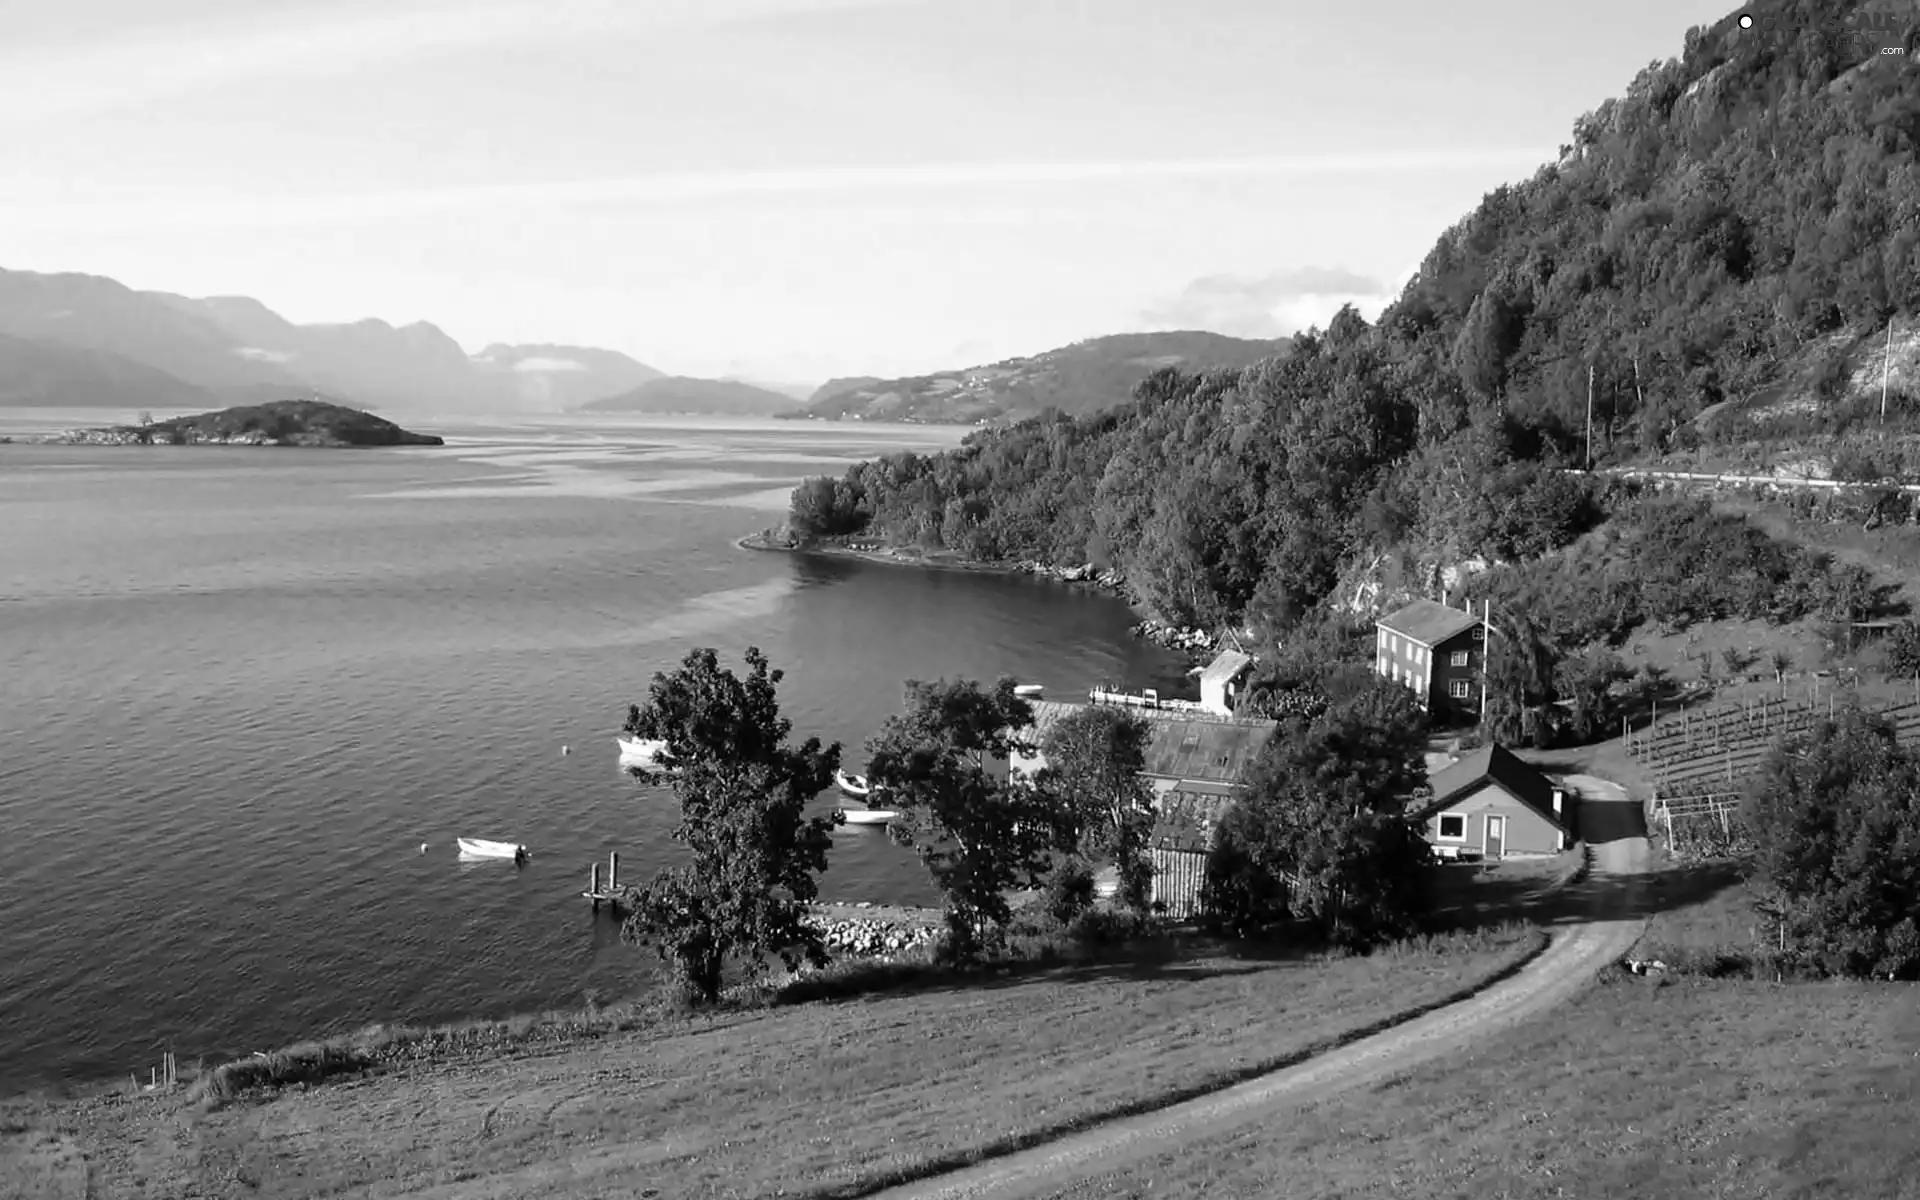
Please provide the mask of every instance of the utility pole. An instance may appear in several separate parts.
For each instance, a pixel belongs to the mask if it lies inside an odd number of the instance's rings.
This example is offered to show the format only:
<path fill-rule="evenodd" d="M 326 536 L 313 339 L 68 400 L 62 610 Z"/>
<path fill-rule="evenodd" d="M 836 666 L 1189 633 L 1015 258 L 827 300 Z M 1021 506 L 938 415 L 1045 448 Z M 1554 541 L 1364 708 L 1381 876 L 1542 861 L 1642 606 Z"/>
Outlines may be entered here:
<path fill-rule="evenodd" d="M 1483 601 L 1482 642 L 1482 680 L 1480 704 L 1480 721 L 1483 727 L 1486 719 L 1487 697 L 1490 679 L 1490 653 L 1491 647 L 1490 622 L 1490 598 Z"/>
<path fill-rule="evenodd" d="M 1586 432 L 1586 468 L 1590 472 L 1592 468 L 1592 432 L 1595 367 L 1590 362 L 1589 371 L 1589 383 L 1587 397 Z"/>
<path fill-rule="evenodd" d="M 1889 317 L 1885 354 L 1883 358 L 1883 378 L 1882 399 L 1880 409 L 1880 418 L 1883 425 L 1886 419 L 1888 395 L 1888 385 L 1891 357 L 1891 343 L 1893 331 L 1893 318 Z"/>

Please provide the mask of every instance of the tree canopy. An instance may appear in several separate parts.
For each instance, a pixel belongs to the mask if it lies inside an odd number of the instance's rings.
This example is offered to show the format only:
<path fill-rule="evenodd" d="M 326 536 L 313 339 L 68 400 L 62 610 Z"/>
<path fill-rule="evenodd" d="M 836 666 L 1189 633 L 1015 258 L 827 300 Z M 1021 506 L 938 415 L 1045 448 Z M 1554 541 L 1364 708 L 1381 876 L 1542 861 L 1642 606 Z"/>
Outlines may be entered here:
<path fill-rule="evenodd" d="M 666 742 L 662 759 L 680 803 L 681 819 L 671 836 L 690 852 L 690 861 L 666 868 L 628 897 L 630 911 L 621 930 L 627 940 L 653 945 L 694 1000 L 710 1002 L 719 996 L 727 961 L 741 958 L 761 970 L 775 954 L 791 969 L 803 961 L 822 966 L 827 959 L 818 932 L 804 920 L 807 904 L 817 897 L 817 875 L 826 869 L 833 820 L 804 816 L 806 805 L 830 784 L 841 757 L 838 743 L 823 747 L 817 738 L 790 745 L 791 722 L 780 716 L 775 690 L 782 677 L 757 648 L 748 648 L 745 679 L 720 666 L 713 649 L 693 649 L 675 672 L 655 675 L 647 704 L 630 711 L 628 726 L 636 735 Z"/>
<path fill-rule="evenodd" d="M 1760 883 L 1773 900 L 1791 947 L 1834 974 L 1920 979 L 1920 804 L 1920 759 L 1900 744 L 1886 719 L 1854 710 L 1785 741 L 1770 754 L 1748 790 L 1742 817 L 1755 845 L 1755 865 Z"/>
<path fill-rule="evenodd" d="M 1399 297 L 1371 325 L 1350 309 L 1293 341 L 1289 355 L 1235 371 L 1160 371 L 1136 386 L 1129 406 L 1074 420 L 1054 414 L 974 434 L 950 454 L 895 454 L 796 490 L 791 525 L 803 538 L 852 533 L 949 549 L 970 557 L 1122 566 L 1137 591 L 1181 624 L 1250 623 L 1288 631 L 1326 601 L 1345 570 L 1399 544 L 1444 560 L 1529 561 L 1569 545 L 1598 520 L 1592 485 L 1559 469 L 1669 450 L 1702 437 L 1746 436 L 1721 417 L 1804 385 L 1835 401 L 1850 374 L 1838 356 L 1920 305 L 1920 108 L 1901 60 L 1870 53 L 1866 0 L 1770 0 L 1748 8 L 1766 31 L 1742 30 L 1732 17 L 1689 32 L 1677 58 L 1648 65 L 1620 96 L 1580 119 L 1558 158 L 1524 181 L 1497 189 L 1437 242 Z M 1653 609 L 1688 604 L 1685 587 L 1671 587 Z M 1838 402 L 1820 407 L 1819 421 L 1851 420 Z"/>
<path fill-rule="evenodd" d="M 888 825 L 890 837 L 914 846 L 945 898 L 949 951 L 962 958 L 977 952 L 984 927 L 1003 928 L 1013 918 L 1006 892 L 1039 885 L 1057 826 L 1056 816 L 1027 777 L 1005 767 L 1013 755 L 1025 748 L 1017 733 L 1033 723 L 1032 706 L 1014 693 L 1015 681 L 1003 677 L 991 691 L 970 680 L 906 683 L 904 711 L 890 717 L 868 744 L 870 781 L 902 815 Z"/>
<path fill-rule="evenodd" d="M 1228 809 L 1208 871 L 1204 902 L 1215 924 L 1245 934 L 1284 917 L 1300 922 L 1334 944 L 1362 948 L 1415 931 L 1428 909 L 1424 868 L 1431 855 L 1417 825 L 1407 817 L 1408 796 L 1424 781 L 1425 720 L 1407 688 L 1372 676 L 1335 700 L 1312 722 L 1297 723 L 1270 742 L 1255 771 L 1248 794 Z"/>

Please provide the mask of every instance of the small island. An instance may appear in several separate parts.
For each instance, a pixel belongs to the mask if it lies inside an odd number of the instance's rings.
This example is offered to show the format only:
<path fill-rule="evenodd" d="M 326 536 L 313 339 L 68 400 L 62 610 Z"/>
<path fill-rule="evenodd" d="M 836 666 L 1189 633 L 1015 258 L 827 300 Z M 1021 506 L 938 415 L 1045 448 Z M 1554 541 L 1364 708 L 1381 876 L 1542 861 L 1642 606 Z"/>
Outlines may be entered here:
<path fill-rule="evenodd" d="M 314 447 L 444 446 L 440 436 L 416 433 L 366 412 L 319 400 L 285 400 L 136 424 L 72 430 L 40 440 L 60 444 L 109 445 L 258 445 Z"/>

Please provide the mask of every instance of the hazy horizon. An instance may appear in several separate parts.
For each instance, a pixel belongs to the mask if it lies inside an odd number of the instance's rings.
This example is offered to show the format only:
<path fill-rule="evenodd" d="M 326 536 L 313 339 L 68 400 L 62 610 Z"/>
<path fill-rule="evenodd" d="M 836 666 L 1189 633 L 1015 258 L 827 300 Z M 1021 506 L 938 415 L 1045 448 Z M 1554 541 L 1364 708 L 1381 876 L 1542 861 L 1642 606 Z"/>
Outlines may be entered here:
<path fill-rule="evenodd" d="M 13 85 L 0 125 L 11 151 L 0 170 L 0 268 L 107 275 L 137 289 L 253 297 L 295 322 L 431 321 L 473 353 L 494 342 L 585 344 L 619 351 L 668 373 L 797 383 L 974 365 L 1108 333 L 1181 328 L 1271 338 L 1320 322 L 1345 301 L 1373 316 L 1443 232 L 1492 189 L 1551 162 L 1577 116 L 1617 93 L 1647 62 L 1678 54 L 1686 29 L 1732 11 L 1700 0 L 1631 0 L 1600 16 L 1499 0 L 1465 0 L 1444 13 L 1398 0 L 1367 10 L 1233 0 L 973 0 L 657 0 L 644 6 L 591 0 L 332 2 L 72 0 L 10 21 L 0 66 Z"/>

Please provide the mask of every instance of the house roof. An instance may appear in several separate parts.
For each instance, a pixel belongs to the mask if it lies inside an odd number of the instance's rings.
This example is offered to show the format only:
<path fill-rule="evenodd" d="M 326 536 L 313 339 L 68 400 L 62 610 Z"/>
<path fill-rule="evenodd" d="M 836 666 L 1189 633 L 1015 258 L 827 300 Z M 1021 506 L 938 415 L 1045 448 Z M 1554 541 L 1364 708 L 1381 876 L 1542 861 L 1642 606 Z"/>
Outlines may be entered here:
<path fill-rule="evenodd" d="M 1156 821 L 1148 842 L 1150 849 L 1206 853 L 1212 849 L 1217 827 L 1234 801 L 1233 796 L 1176 787 L 1156 800 Z"/>
<path fill-rule="evenodd" d="M 1200 677 L 1203 685 L 1215 682 L 1225 683 L 1230 681 L 1253 662 L 1251 656 L 1235 650 L 1227 650 L 1218 655 L 1201 673 Z"/>
<path fill-rule="evenodd" d="M 1497 783 L 1517 799 L 1554 825 L 1565 829 L 1564 819 L 1553 811 L 1552 797 L 1554 785 L 1547 777 L 1497 743 L 1475 751 L 1430 776 L 1428 785 L 1432 791 L 1432 798 L 1417 805 L 1409 814 L 1416 819 L 1424 819 L 1448 807 L 1488 782 Z"/>
<path fill-rule="evenodd" d="M 1473 614 L 1426 599 L 1419 599 L 1398 610 L 1376 620 L 1377 625 L 1431 648 L 1479 624 L 1482 620 Z"/>
<path fill-rule="evenodd" d="M 1279 727 L 1276 721 L 1228 718 L 1184 710 L 1129 708 L 1130 712 L 1148 721 L 1151 732 L 1145 751 L 1145 774 L 1165 778 L 1225 784 L 1243 784 L 1254 762 Z M 1040 747 L 1056 723 L 1089 705 L 1057 701 L 1033 701 L 1034 723 L 1021 735 Z"/>

